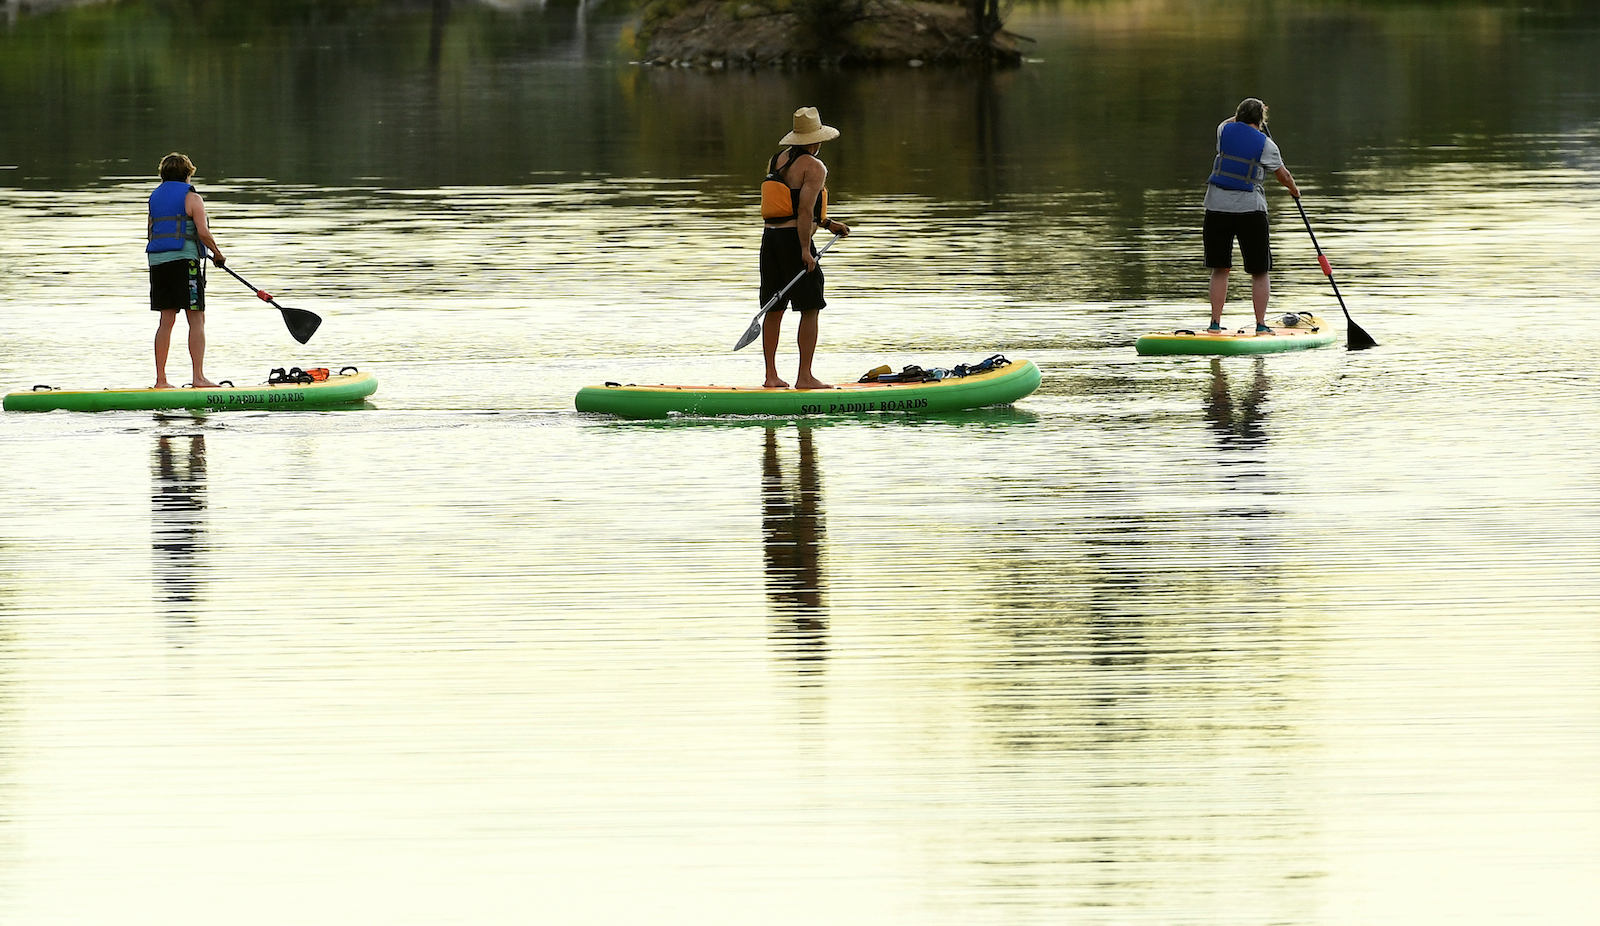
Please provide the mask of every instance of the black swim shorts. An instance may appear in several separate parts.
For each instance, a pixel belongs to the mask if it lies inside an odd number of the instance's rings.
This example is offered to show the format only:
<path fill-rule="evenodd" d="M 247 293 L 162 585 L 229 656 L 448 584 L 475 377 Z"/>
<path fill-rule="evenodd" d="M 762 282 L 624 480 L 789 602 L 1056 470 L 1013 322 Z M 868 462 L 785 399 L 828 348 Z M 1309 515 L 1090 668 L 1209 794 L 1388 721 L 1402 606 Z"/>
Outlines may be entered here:
<path fill-rule="evenodd" d="M 796 227 L 764 229 L 760 252 L 760 305 L 764 305 L 777 293 L 783 290 L 805 267 L 799 255 L 799 233 Z M 817 270 L 805 274 L 770 311 L 782 311 L 790 304 L 798 311 L 819 310 L 825 307 L 823 271 L 819 265 Z M 811 253 L 816 256 L 817 250 L 813 243 Z"/>
<path fill-rule="evenodd" d="M 181 310 L 205 311 L 205 280 L 201 262 L 197 260 L 175 260 L 149 267 L 151 310 Z"/>
<path fill-rule="evenodd" d="M 1221 212 L 1207 210 L 1205 214 L 1203 229 L 1205 263 L 1208 268 L 1223 269 L 1232 268 L 1233 242 L 1237 236 L 1246 272 L 1253 275 L 1270 272 L 1271 263 L 1268 214 L 1264 211 L 1244 213 Z"/>

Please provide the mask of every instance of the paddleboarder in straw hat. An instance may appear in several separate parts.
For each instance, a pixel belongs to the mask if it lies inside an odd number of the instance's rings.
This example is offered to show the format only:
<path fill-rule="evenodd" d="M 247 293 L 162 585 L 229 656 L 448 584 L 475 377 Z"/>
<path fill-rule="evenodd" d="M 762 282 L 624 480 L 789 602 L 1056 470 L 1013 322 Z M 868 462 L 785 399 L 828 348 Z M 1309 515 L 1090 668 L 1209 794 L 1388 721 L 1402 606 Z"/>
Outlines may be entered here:
<path fill-rule="evenodd" d="M 817 156 L 823 142 L 839 137 L 838 129 L 822 124 L 816 107 L 802 107 L 793 114 L 793 129 L 779 141 L 788 147 L 771 158 L 762 188 L 762 216 L 765 224 L 760 251 L 760 301 L 763 306 L 804 270 L 804 276 L 768 310 L 762 324 L 766 388 L 787 388 L 789 384 L 777 374 L 776 355 L 784 310 L 791 304 L 801 315 L 798 330 L 799 365 L 794 386 L 803 390 L 832 388 L 813 374 L 811 367 L 817 341 L 820 311 L 825 307 L 824 278 L 812 238 L 818 228 L 846 237 L 850 227 L 827 217 L 826 166 Z"/>

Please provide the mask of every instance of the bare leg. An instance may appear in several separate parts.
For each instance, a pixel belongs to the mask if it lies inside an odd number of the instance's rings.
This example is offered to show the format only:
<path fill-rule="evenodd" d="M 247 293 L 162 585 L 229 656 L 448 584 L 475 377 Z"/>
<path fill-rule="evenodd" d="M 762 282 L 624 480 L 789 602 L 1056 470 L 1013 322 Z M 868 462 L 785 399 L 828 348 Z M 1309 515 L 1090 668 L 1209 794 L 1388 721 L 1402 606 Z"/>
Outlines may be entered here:
<path fill-rule="evenodd" d="M 166 364 L 170 350 L 171 338 L 179 310 L 171 309 L 159 311 L 158 327 L 154 340 L 154 354 L 156 373 L 156 381 L 153 388 L 173 388 L 166 375 Z"/>
<path fill-rule="evenodd" d="M 811 367 L 818 339 L 820 310 L 801 311 L 801 318 L 798 328 L 799 363 L 796 381 L 796 389 L 827 389 L 833 386 L 818 379 L 813 373 Z"/>
<path fill-rule="evenodd" d="M 1252 274 L 1252 298 L 1256 322 L 1258 326 L 1265 324 L 1265 315 L 1270 298 L 1270 278 L 1268 273 Z"/>
<path fill-rule="evenodd" d="M 192 364 L 192 386 L 197 387 L 214 387 L 218 385 L 206 379 L 203 372 L 203 362 L 206 344 L 204 327 L 206 314 L 202 311 L 185 310 L 188 326 L 188 346 Z"/>
<path fill-rule="evenodd" d="M 784 310 L 767 312 L 763 320 L 762 340 L 766 369 L 764 386 L 768 388 L 787 388 L 789 384 L 778 375 L 776 364 L 776 353 L 781 332 L 781 326 Z"/>
<path fill-rule="evenodd" d="M 1230 268 L 1213 268 L 1211 274 L 1209 295 L 1210 299 L 1211 313 L 1210 319 L 1213 326 L 1219 326 L 1226 301 Z"/>

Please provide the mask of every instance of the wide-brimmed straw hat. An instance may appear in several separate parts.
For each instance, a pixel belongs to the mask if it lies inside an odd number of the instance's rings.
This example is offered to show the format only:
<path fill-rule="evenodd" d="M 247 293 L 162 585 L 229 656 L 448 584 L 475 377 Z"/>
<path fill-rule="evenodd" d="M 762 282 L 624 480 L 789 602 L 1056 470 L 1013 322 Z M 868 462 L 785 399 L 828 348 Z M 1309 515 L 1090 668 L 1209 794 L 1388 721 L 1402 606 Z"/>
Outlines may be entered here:
<path fill-rule="evenodd" d="M 839 137 L 840 133 L 836 128 L 822 124 L 817 109 L 813 107 L 803 107 L 796 110 L 793 117 L 793 130 L 780 140 L 780 144 L 789 145 L 808 145 L 822 142 Z"/>

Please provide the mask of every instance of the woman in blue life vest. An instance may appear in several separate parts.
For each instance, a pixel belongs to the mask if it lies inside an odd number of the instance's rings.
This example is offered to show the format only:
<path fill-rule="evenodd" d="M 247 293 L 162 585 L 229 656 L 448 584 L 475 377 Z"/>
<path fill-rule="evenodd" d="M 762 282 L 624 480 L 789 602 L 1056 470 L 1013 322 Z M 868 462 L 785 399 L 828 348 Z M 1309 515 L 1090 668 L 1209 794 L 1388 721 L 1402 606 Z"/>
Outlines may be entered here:
<path fill-rule="evenodd" d="M 1210 270 L 1210 332 L 1222 331 L 1221 318 L 1226 299 L 1235 237 L 1251 280 L 1257 334 L 1271 333 L 1264 319 L 1270 296 L 1271 257 L 1265 179 L 1270 172 L 1297 200 L 1301 194 L 1290 172 L 1284 166 L 1279 149 L 1266 132 L 1267 108 L 1259 99 L 1247 98 L 1238 105 L 1235 115 L 1217 127 L 1217 153 L 1205 192 L 1203 238 L 1206 265 Z"/>
<path fill-rule="evenodd" d="M 826 167 L 817 156 L 822 142 L 839 137 L 839 130 L 821 123 L 817 109 L 803 106 L 793 114 L 793 128 L 779 143 L 790 147 L 771 158 L 762 192 L 763 234 L 759 256 L 761 306 L 785 288 L 802 270 L 807 271 L 782 300 L 769 309 L 762 324 L 766 388 L 788 388 L 788 384 L 777 374 L 776 357 L 783 313 L 790 303 L 801 315 L 797 333 L 799 358 L 795 389 L 823 389 L 832 388 L 813 374 L 811 367 L 818 336 L 820 310 L 825 307 L 824 280 L 811 239 L 819 228 L 848 237 L 849 226 L 826 218 Z"/>
<path fill-rule="evenodd" d="M 167 378 L 166 367 L 173 331 L 180 311 L 186 315 L 193 388 L 217 386 L 203 374 L 205 287 L 203 264 L 209 250 L 209 258 L 220 267 L 226 263 L 210 231 L 202 199 L 189 182 L 196 170 L 191 160 L 176 151 L 163 157 L 158 168 L 161 182 L 149 199 L 146 252 L 149 266 L 151 309 L 160 313 L 154 344 L 156 375 L 155 388 L 174 388 Z"/>

